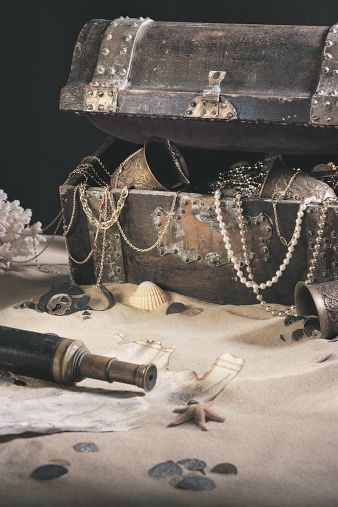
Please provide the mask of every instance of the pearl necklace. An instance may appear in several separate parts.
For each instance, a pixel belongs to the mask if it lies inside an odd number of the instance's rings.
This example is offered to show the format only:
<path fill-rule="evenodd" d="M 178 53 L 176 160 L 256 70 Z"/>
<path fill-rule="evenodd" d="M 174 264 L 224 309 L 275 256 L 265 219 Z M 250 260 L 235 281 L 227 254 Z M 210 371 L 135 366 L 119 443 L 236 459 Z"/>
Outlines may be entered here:
<path fill-rule="evenodd" d="M 221 204 L 220 200 L 221 196 L 221 192 L 218 188 L 214 193 L 216 215 L 223 238 L 224 243 L 229 259 L 233 263 L 236 274 L 240 282 L 253 291 L 257 300 L 264 306 L 267 312 L 272 312 L 272 316 L 282 316 L 290 313 L 295 310 L 293 305 L 288 310 L 282 311 L 273 310 L 263 299 L 260 292 L 278 282 L 291 260 L 300 235 L 304 213 L 310 203 L 318 201 L 314 198 L 306 198 L 300 205 L 297 214 L 294 231 L 291 239 L 289 243 L 287 252 L 284 259 L 275 274 L 270 280 L 260 283 L 255 282 L 251 267 L 247 245 L 245 225 L 241 200 L 241 194 L 237 193 L 235 199 L 243 254 L 244 262 L 248 274 L 247 278 L 240 268 L 240 263 L 234 254 L 222 215 Z M 323 204 L 319 221 L 318 229 L 313 256 L 310 263 L 309 270 L 305 283 L 310 283 L 313 279 L 313 274 L 321 243 L 326 217 L 328 205 L 330 200 L 326 200 Z"/>

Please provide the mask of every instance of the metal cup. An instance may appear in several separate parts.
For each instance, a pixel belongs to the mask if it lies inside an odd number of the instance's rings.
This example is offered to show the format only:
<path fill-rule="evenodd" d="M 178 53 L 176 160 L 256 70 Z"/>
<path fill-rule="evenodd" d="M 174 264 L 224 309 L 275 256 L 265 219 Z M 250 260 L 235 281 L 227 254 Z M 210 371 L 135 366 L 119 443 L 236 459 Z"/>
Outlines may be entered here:
<path fill-rule="evenodd" d="M 298 282 L 295 288 L 295 302 L 296 310 L 298 315 L 315 315 L 319 317 L 320 329 L 322 337 L 328 339 L 338 336 L 338 280 L 335 281 L 308 285 L 303 282 Z"/>
<path fill-rule="evenodd" d="M 146 190 L 177 190 L 184 186 L 189 184 L 188 171 L 186 164 L 183 157 L 179 151 L 169 140 L 155 137 L 151 137 L 146 142 L 144 146 L 131 155 L 123 162 L 119 166 L 114 172 L 111 179 L 111 186 L 114 188 L 121 188 L 125 187 Z"/>
<path fill-rule="evenodd" d="M 324 200 L 327 198 L 336 198 L 336 195 L 334 191 L 329 185 L 301 171 L 299 171 L 285 197 L 287 199 L 300 201 L 308 197 L 313 197 L 320 201 Z M 271 198 L 275 195 L 282 195 L 295 172 L 294 170 L 283 165 L 280 161 L 276 160 L 269 170 L 260 192 L 260 198 Z"/>

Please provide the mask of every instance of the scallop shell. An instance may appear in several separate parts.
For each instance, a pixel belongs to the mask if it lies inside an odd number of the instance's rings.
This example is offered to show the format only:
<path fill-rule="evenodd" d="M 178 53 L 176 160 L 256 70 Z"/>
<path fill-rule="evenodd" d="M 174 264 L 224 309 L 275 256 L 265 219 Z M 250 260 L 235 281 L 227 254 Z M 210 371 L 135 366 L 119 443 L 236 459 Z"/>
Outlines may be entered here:
<path fill-rule="evenodd" d="M 163 304 L 168 302 L 168 298 L 165 292 L 158 286 L 154 283 L 149 281 L 145 281 L 139 285 L 134 293 L 129 300 L 130 305 L 136 308 L 148 311 L 154 310 Z"/>

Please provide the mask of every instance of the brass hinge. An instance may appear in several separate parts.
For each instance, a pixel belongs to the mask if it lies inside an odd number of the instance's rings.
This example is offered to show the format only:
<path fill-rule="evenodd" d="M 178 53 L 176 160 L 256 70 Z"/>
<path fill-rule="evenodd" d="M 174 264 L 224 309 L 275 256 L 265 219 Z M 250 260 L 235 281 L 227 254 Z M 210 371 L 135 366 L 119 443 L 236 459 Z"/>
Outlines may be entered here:
<path fill-rule="evenodd" d="M 236 110 L 230 101 L 220 96 L 220 84 L 224 79 L 226 72 L 224 71 L 210 71 L 208 76 L 209 84 L 203 91 L 202 95 L 198 95 L 190 102 L 188 107 L 185 112 L 185 116 L 189 117 L 206 118 L 218 118 L 230 120 L 237 119 L 237 114 Z"/>

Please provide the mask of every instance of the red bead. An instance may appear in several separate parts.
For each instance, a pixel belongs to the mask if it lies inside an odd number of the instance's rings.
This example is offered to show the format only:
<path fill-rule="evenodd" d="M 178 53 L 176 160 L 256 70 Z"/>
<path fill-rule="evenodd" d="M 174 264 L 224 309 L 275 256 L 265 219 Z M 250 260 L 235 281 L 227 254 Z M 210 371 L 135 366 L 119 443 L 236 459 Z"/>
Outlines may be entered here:
<path fill-rule="evenodd" d="M 93 251 L 96 251 L 97 247 L 96 243 L 93 243 L 92 248 Z"/>

